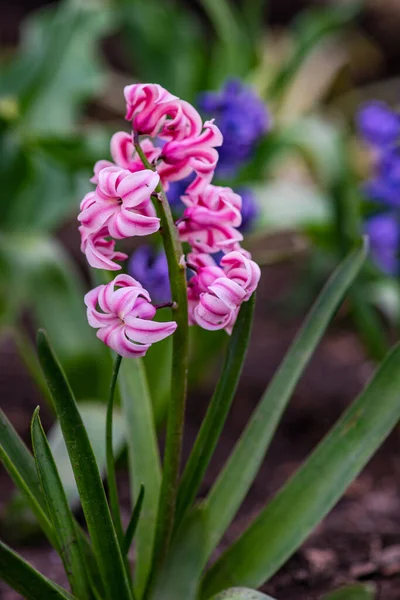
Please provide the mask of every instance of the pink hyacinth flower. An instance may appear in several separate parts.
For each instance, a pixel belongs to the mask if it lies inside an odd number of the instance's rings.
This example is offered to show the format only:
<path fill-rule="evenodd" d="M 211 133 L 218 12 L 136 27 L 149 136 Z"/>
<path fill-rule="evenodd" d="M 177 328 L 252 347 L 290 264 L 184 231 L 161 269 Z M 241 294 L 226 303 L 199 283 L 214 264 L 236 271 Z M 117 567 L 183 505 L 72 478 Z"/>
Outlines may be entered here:
<path fill-rule="evenodd" d="M 110 151 L 113 162 L 105 160 L 97 161 L 94 167 L 94 175 L 90 181 L 96 184 L 99 182 L 98 176 L 100 171 L 104 168 L 112 166 L 116 166 L 134 172 L 140 171 L 145 169 L 141 159 L 137 154 L 135 150 L 131 135 L 125 132 L 117 132 L 112 136 L 110 144 Z M 161 148 L 155 146 L 150 139 L 146 138 L 141 143 L 141 147 L 149 162 L 154 163 L 159 157 L 161 152 Z"/>
<path fill-rule="evenodd" d="M 133 278 L 127 275 L 119 275 L 110 283 L 106 285 L 100 285 L 85 295 L 85 302 L 87 309 L 87 316 L 89 324 L 94 328 L 98 329 L 97 337 L 121 356 L 129 358 L 144 356 L 152 343 L 157 342 L 173 334 L 177 326 L 176 322 L 156 322 L 151 320 L 157 311 L 151 304 L 148 292 Z"/>
<path fill-rule="evenodd" d="M 223 141 L 222 134 L 216 125 L 211 121 L 206 121 L 204 125 L 204 129 L 199 135 L 188 137 L 182 140 L 175 140 L 168 142 L 163 146 L 161 156 L 162 161 L 159 166 L 158 170 L 163 181 L 176 181 L 184 178 L 192 172 L 196 173 L 197 177 L 189 186 L 188 191 L 194 193 L 199 193 L 212 179 L 218 160 L 218 153 L 215 148 L 221 146 Z"/>
<path fill-rule="evenodd" d="M 165 140 L 180 140 L 200 134 L 202 127 L 202 120 L 198 112 L 193 106 L 171 94 L 159 85 L 155 84 L 135 84 L 125 87 L 124 92 L 127 108 L 126 119 L 132 122 L 132 127 L 138 134 L 147 135 L 153 137 L 157 136 Z"/>
<path fill-rule="evenodd" d="M 188 284 L 189 314 L 189 324 L 199 324 L 202 328 L 209 330 L 225 329 L 229 334 L 231 333 L 242 303 L 248 300 L 257 287 L 260 277 L 260 268 L 256 263 L 238 251 L 228 253 L 221 259 L 220 266 L 217 266 L 213 258 L 208 254 L 192 253 L 188 256 L 188 263 L 196 269 L 196 273 L 190 280 Z"/>
<path fill-rule="evenodd" d="M 261 271 L 258 264 L 237 250 L 225 255 L 221 260 L 221 265 L 227 277 L 232 281 L 240 285 L 245 292 L 245 300 L 248 300 L 257 287 L 261 276 Z"/>
<path fill-rule="evenodd" d="M 110 236 L 107 227 L 103 227 L 99 231 L 92 233 L 87 230 L 84 226 L 80 226 L 79 229 L 81 236 L 81 251 L 85 254 L 89 264 L 94 268 L 109 270 L 118 270 L 122 267 L 114 261 L 122 261 L 128 258 L 127 254 L 121 252 L 115 251 L 115 241 L 111 239 L 106 239 Z"/>
<path fill-rule="evenodd" d="M 181 198 L 187 206 L 183 214 L 183 219 L 178 226 L 179 233 L 182 241 L 187 241 L 199 252 L 214 253 L 220 251 L 229 252 L 235 249 L 244 236 L 235 228 L 241 225 L 241 198 L 229 188 L 214 186 L 210 184 L 199 194 L 188 193 Z"/>
<path fill-rule="evenodd" d="M 160 224 L 149 196 L 155 189 L 159 181 L 159 175 L 150 170 L 144 170 L 133 173 L 115 166 L 103 168 L 98 174 L 98 185 L 94 193 L 87 194 L 81 204 L 81 212 L 78 219 L 87 230 L 91 232 L 97 231 L 106 225 L 110 235 L 116 239 L 122 239 L 127 237 L 148 235 L 158 231 Z"/>

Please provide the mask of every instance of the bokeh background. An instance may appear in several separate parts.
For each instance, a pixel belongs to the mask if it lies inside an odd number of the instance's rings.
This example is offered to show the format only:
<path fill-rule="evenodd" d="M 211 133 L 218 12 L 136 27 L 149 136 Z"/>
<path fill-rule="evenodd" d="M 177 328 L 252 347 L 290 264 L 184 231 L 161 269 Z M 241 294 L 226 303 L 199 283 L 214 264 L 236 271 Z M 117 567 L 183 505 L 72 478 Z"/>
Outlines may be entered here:
<path fill-rule="evenodd" d="M 371 217 L 382 210 L 366 193 L 365 183 L 373 176 L 376 158 L 355 126 L 362 104 L 375 98 L 397 108 L 400 89 L 400 1 L 392 0 L 312 2 L 308 0 L 190 0 L 95 0 L 49 3 L 15 0 L 0 7 L 0 191 L 0 405 L 21 435 L 28 441 L 30 416 L 38 402 L 67 479 L 68 468 L 35 356 L 34 333 L 39 326 L 48 330 L 89 424 L 99 460 L 103 460 L 102 432 L 109 367 L 108 355 L 86 323 L 82 298 L 92 279 L 81 251 L 76 219 L 81 197 L 92 188 L 89 180 L 95 160 L 109 157 L 109 139 L 115 131 L 125 129 L 122 87 L 135 81 L 158 82 L 205 112 L 204 92 L 226 93 L 226 83 L 234 78 L 251 98 L 219 110 L 217 124 L 234 114 L 238 124 L 230 139 L 252 139 L 244 159 L 238 155 L 238 143 L 223 150 L 236 167 L 219 174 L 220 181 L 248 194 L 250 221 L 244 233 L 246 245 L 263 267 L 253 335 L 238 396 L 201 493 L 207 489 L 288 347 L 312 301 L 334 267 L 356 243 Z M 374 238 L 371 258 L 330 328 L 294 396 L 258 478 L 227 538 L 232 540 L 254 514 L 296 468 L 372 374 L 374 367 L 398 336 L 400 317 L 399 268 L 387 269 L 379 256 L 397 257 L 400 244 L 383 233 Z M 377 581 L 382 599 L 400 598 L 400 464 L 399 433 L 395 432 L 306 544 L 268 584 L 265 591 L 285 600 L 313 600 L 342 583 L 365 578 Z M 5 472 L 0 470 L 0 533 L 45 574 L 62 581 L 62 570 L 54 554 L 46 546 Z M 186 446 L 188 453 L 206 407 L 207 398 L 216 378 L 227 335 L 193 331 Z M 162 437 L 168 398 L 169 341 L 149 351 L 145 365 L 152 380 L 155 417 Z M 120 451 L 119 485 L 127 516 L 128 494 L 122 426 L 117 437 Z M 163 268 L 148 259 L 155 293 L 163 289 Z M 252 135 L 261 106 L 269 125 Z M 0 584 L 0 599 L 15 600 L 15 594 Z M 179 192 L 169 199 L 179 214 Z M 125 250 L 134 254 L 137 246 L 129 244 Z M 68 492 L 74 503 L 73 482 Z"/>

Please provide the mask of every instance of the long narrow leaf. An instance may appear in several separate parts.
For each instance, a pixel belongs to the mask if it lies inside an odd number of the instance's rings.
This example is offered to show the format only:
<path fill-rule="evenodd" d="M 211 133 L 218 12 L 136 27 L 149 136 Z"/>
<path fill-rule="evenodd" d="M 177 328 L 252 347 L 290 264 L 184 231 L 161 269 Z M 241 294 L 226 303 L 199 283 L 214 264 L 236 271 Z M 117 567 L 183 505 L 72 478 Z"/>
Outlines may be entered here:
<path fill-rule="evenodd" d="M 124 554 L 128 555 L 135 533 L 142 509 L 145 491 L 143 483 L 140 488 L 139 494 L 136 502 L 132 512 L 131 518 L 125 533 L 122 549 Z"/>
<path fill-rule="evenodd" d="M 5 544 L 0 541 L 0 578 L 25 598 L 29 600 L 73 600 L 73 596 L 45 577 L 38 572 L 21 557 Z"/>
<path fill-rule="evenodd" d="M 38 337 L 38 349 L 39 359 L 52 395 L 56 411 L 65 440 L 74 472 L 83 510 L 92 542 L 93 548 L 103 581 L 105 591 L 109 600 L 132 600 L 129 583 L 127 579 L 121 552 L 117 540 L 99 471 L 88 436 L 71 390 L 60 365 L 51 348 L 44 332 L 39 330 Z"/>
<path fill-rule="evenodd" d="M 214 565 L 205 577 L 203 598 L 207 597 L 229 585 L 245 585 L 257 587 L 271 577 L 294 552 L 340 498 L 350 483 L 355 478 L 400 419 L 400 344 L 389 355 L 366 388 L 347 410 L 305 463 L 259 515 L 245 532 L 222 556 Z"/>
<path fill-rule="evenodd" d="M 38 474 L 45 494 L 48 509 L 57 539 L 59 551 L 73 592 L 77 597 L 83 600 L 90 597 L 87 577 L 85 571 L 85 564 L 72 514 L 47 440 L 41 424 L 37 407 L 34 413 L 31 426 L 32 442 Z"/>
<path fill-rule="evenodd" d="M 322 600 L 374 600 L 376 597 L 376 589 L 374 585 L 368 584 L 355 584 L 344 587 L 329 594 L 323 596 Z"/>
<path fill-rule="evenodd" d="M 206 537 L 208 533 L 206 512 L 201 507 L 195 507 L 186 517 L 174 540 L 164 564 L 159 572 L 154 585 L 149 596 L 149 600 L 197 600 L 203 561 L 206 547 Z"/>
<path fill-rule="evenodd" d="M 195 498 L 216 446 L 237 389 L 250 337 L 255 300 L 255 294 L 248 302 L 243 304 L 233 330 L 227 351 L 221 376 L 211 401 L 194 446 L 184 471 L 178 494 L 176 522 L 178 527 L 181 520 Z"/>
<path fill-rule="evenodd" d="M 359 271 L 365 259 L 367 249 L 365 243 L 362 248 L 356 250 L 339 266 L 322 291 L 307 319 L 288 352 L 284 360 L 259 403 L 228 461 L 205 502 L 208 510 L 208 520 L 211 532 L 210 539 L 209 554 L 212 552 L 236 513 L 248 491 L 261 464 L 280 419 L 292 393 L 342 298 Z"/>
<path fill-rule="evenodd" d="M 41 487 L 36 468 L 34 458 L 0 408 L 0 460 L 8 471 L 16 486 L 26 499 L 29 506 L 36 517 L 43 531 L 53 546 L 57 547 L 56 536 L 47 510 L 46 501 Z M 99 587 L 99 574 L 92 550 L 86 535 L 76 522 L 80 542 L 84 551 L 87 571 L 93 587 Z"/>
<path fill-rule="evenodd" d="M 119 379 L 119 387 L 126 424 L 131 495 L 136 504 L 140 493 L 141 485 L 144 485 L 146 491 L 142 509 L 135 537 L 136 554 L 135 571 L 135 587 L 138 597 L 141 597 L 148 578 L 152 552 L 161 478 L 160 460 L 151 401 L 144 366 L 140 359 L 122 361 Z"/>
<path fill-rule="evenodd" d="M 7 470 L 17 487 L 25 497 L 29 506 L 36 517 L 44 533 L 53 546 L 55 543 L 55 537 L 53 528 L 47 512 L 45 508 L 46 504 L 44 496 L 40 486 L 34 460 L 30 452 L 1 409 L 0 410 L 0 460 Z"/>

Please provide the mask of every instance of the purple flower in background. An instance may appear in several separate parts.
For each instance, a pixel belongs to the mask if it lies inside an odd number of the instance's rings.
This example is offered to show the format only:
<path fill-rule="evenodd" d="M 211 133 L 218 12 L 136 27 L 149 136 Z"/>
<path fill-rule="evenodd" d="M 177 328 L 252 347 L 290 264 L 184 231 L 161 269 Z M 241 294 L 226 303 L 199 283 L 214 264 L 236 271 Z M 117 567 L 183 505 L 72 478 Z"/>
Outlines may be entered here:
<path fill-rule="evenodd" d="M 223 176 L 231 176 L 240 165 L 250 157 L 256 144 L 260 139 L 270 128 L 271 120 L 264 103 L 249 86 L 245 86 L 239 79 L 230 79 L 225 84 L 222 90 L 218 92 L 204 92 L 199 98 L 198 103 L 201 110 L 214 116 L 217 124 L 223 135 L 223 145 L 218 149 L 219 155 L 219 160 L 217 168 L 217 173 Z"/>
<path fill-rule="evenodd" d="M 238 188 L 237 192 L 242 198 L 242 209 L 241 207 L 242 223 L 238 229 L 242 232 L 247 232 L 251 230 L 256 220 L 259 215 L 260 211 L 254 192 L 249 188 L 243 188 Z"/>
<path fill-rule="evenodd" d="M 400 237 L 399 232 L 400 232 L 399 223 L 395 215 L 390 213 L 384 213 L 372 217 L 365 223 L 365 231 L 370 238 L 371 250 L 371 255 L 374 261 L 381 270 L 388 274 L 393 275 L 397 274 L 400 268 L 399 255 L 398 257 Z"/>
<path fill-rule="evenodd" d="M 370 144 L 382 148 L 395 143 L 400 137 L 400 120 L 399 115 L 383 102 L 373 101 L 362 106 L 357 115 L 357 125 L 360 135 Z"/>
<path fill-rule="evenodd" d="M 170 182 L 167 194 L 168 201 L 175 215 L 179 214 L 179 217 L 184 210 L 184 206 L 181 200 L 181 196 L 185 194 L 187 188 L 194 179 L 196 175 L 192 174 L 187 177 L 179 181 L 174 182 Z"/>
<path fill-rule="evenodd" d="M 132 255 L 129 260 L 128 267 L 128 273 L 142 284 L 149 292 L 153 303 L 162 304 L 171 301 L 171 293 L 168 272 L 167 260 L 164 251 L 157 251 L 150 245 L 142 245 Z"/>
<path fill-rule="evenodd" d="M 378 202 L 382 202 L 391 206 L 400 206 L 400 148 L 386 150 L 378 158 L 376 166 L 376 172 L 375 176 L 364 184 L 364 192 L 370 199 Z"/>

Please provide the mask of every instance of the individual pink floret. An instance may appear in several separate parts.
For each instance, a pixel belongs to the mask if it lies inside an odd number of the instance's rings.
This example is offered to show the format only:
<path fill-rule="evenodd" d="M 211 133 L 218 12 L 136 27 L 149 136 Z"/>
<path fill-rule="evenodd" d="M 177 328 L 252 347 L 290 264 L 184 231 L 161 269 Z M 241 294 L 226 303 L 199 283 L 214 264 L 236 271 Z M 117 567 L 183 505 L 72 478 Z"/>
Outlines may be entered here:
<path fill-rule="evenodd" d="M 131 172 L 137 172 L 145 169 L 142 161 L 135 151 L 131 135 L 126 132 L 117 132 L 112 136 L 110 144 L 110 151 L 113 162 L 106 160 L 97 161 L 94 167 L 94 175 L 90 181 L 97 184 L 99 172 L 104 168 L 112 166 L 117 166 L 123 169 L 127 169 Z M 150 139 L 146 138 L 141 143 L 141 147 L 149 162 L 153 163 L 159 158 L 161 151 L 161 147 L 156 147 Z"/>
<path fill-rule="evenodd" d="M 237 250 L 226 255 L 222 259 L 218 267 L 213 258 L 207 254 L 199 254 L 193 253 L 189 255 L 189 265 L 196 269 L 196 273 L 190 280 L 188 284 L 189 314 L 189 324 L 197 324 L 208 330 L 226 329 L 230 334 L 236 319 L 242 302 L 248 300 L 257 287 L 260 277 L 260 270 L 258 265 Z"/>
<path fill-rule="evenodd" d="M 248 300 L 257 287 L 261 276 L 261 271 L 259 265 L 249 257 L 238 251 L 233 251 L 223 257 L 222 258 L 220 263 L 227 277 L 234 282 L 238 283 L 246 293 L 245 300 Z"/>
<path fill-rule="evenodd" d="M 114 261 L 122 261 L 128 258 L 127 254 L 115 250 L 115 240 L 109 239 L 109 233 L 106 226 L 102 228 L 98 231 L 93 233 L 89 232 L 84 226 L 80 226 L 79 229 L 81 236 L 81 251 L 85 254 L 89 264 L 94 268 L 109 270 L 118 270 L 122 267 Z"/>
<path fill-rule="evenodd" d="M 210 184 L 199 194 L 188 193 L 181 198 L 187 206 L 183 214 L 183 218 L 178 227 L 181 240 L 188 242 L 199 252 L 214 253 L 220 251 L 228 252 L 233 250 L 243 238 L 242 234 L 236 229 L 241 223 L 241 197 L 229 188 L 216 186 Z"/>
<path fill-rule="evenodd" d="M 95 192 L 86 195 L 81 204 L 81 212 L 78 219 L 88 232 L 95 232 L 107 225 L 110 236 L 116 239 L 147 235 L 158 231 L 160 222 L 156 215 L 155 210 L 150 198 L 151 194 L 155 189 L 159 181 L 159 177 L 157 173 L 147 169 L 133 173 L 127 170 L 113 166 L 104 168 L 98 173 L 98 184 Z"/>
<path fill-rule="evenodd" d="M 221 146 L 223 141 L 222 134 L 216 125 L 211 121 L 204 122 L 204 130 L 196 136 L 192 136 L 181 140 L 175 140 L 168 142 L 163 146 L 161 156 L 162 161 L 157 169 L 163 181 L 176 181 L 185 178 L 193 172 L 197 175 L 196 179 L 191 183 L 188 189 L 189 192 L 198 193 L 211 181 L 218 161 L 218 152 L 215 148 Z"/>
<path fill-rule="evenodd" d="M 171 94 L 161 86 L 157 84 L 135 84 L 124 87 L 124 94 L 127 106 L 126 119 L 132 122 L 133 130 L 141 135 L 147 135 L 165 140 L 180 140 L 199 135 L 202 129 L 202 120 L 197 110 L 190 104 Z"/>
<path fill-rule="evenodd" d="M 126 275 L 118 275 L 111 283 L 99 286 L 87 293 L 84 300 L 87 307 L 87 316 L 89 324 L 94 328 L 98 329 L 97 337 L 121 356 L 129 358 L 144 356 L 152 343 L 157 342 L 173 334 L 177 326 L 176 322 L 158 322 L 150 320 L 155 316 L 156 310 L 151 304 L 148 292 L 142 287 L 140 283 L 130 276 Z"/>

